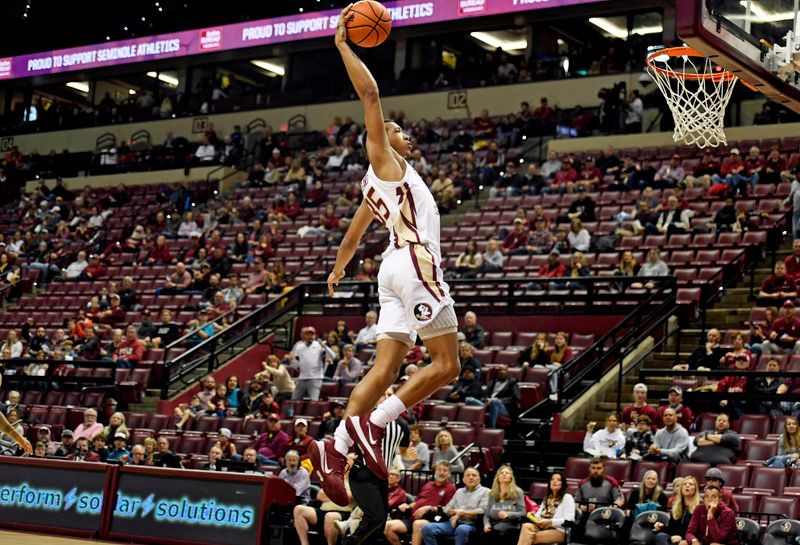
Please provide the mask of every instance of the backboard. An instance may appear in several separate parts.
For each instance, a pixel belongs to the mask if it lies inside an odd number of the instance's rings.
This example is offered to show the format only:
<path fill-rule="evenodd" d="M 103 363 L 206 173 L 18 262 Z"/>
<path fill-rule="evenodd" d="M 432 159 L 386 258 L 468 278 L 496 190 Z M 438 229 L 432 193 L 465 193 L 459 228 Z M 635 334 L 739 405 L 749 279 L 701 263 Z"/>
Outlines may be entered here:
<path fill-rule="evenodd" d="M 800 44 L 794 34 L 798 13 L 798 0 L 676 0 L 676 33 L 687 44 L 736 75 L 745 82 L 774 101 L 800 113 Z"/>

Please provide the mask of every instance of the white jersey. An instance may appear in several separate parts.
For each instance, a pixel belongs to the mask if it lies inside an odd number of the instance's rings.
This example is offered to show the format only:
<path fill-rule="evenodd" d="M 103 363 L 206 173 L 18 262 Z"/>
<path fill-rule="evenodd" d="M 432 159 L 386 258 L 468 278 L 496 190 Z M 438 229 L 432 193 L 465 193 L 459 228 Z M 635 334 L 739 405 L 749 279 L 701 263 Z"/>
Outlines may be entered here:
<path fill-rule="evenodd" d="M 366 203 L 372 211 L 374 217 L 389 230 L 389 244 L 383 255 L 384 259 L 394 251 L 412 244 L 419 244 L 426 247 L 436 258 L 437 263 L 441 262 L 440 241 L 440 218 L 438 208 L 428 187 L 413 167 L 406 161 L 405 175 L 400 181 L 389 182 L 379 179 L 370 165 L 361 183 L 361 189 Z"/>
<path fill-rule="evenodd" d="M 378 179 L 371 165 L 361 183 L 364 199 L 376 219 L 389 230 L 389 244 L 383 255 L 383 260 L 378 275 L 379 301 L 381 309 L 377 326 L 378 337 L 385 333 L 408 333 L 413 343 L 416 331 L 430 323 L 445 306 L 453 305 L 441 268 L 440 233 L 440 217 L 435 201 L 430 191 L 417 172 L 406 162 L 405 174 L 401 181 L 389 182 Z"/>

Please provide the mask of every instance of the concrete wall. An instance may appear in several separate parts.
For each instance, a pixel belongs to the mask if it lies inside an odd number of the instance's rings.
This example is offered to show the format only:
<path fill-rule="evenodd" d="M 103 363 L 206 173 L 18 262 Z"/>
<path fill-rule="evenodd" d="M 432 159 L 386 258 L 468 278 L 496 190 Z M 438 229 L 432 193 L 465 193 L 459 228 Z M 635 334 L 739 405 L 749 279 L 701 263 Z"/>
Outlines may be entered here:
<path fill-rule="evenodd" d="M 200 137 L 192 129 L 198 125 L 194 122 L 200 118 L 213 122 L 219 135 L 229 133 L 235 123 L 245 127 L 250 121 L 260 118 L 277 129 L 294 115 L 301 114 L 306 116 L 309 130 L 324 130 L 335 116 L 350 116 L 359 121 L 363 120 L 363 112 L 359 101 L 348 101 L 205 116 L 109 126 L 15 136 L 14 141 L 24 153 L 36 148 L 44 155 L 52 149 L 60 150 L 67 149 L 73 152 L 94 150 L 97 138 L 106 133 L 114 134 L 118 141 L 128 140 L 135 131 L 146 130 L 150 132 L 153 144 L 163 142 L 168 131 L 194 140 Z M 534 108 L 541 97 L 547 96 L 552 104 L 564 108 L 571 108 L 576 105 L 595 106 L 600 103 L 596 93 L 600 88 L 612 86 L 616 82 L 625 81 L 629 89 L 638 88 L 639 73 L 581 78 L 470 89 L 465 91 L 471 111 L 475 116 L 485 107 L 493 116 L 518 110 L 520 101 L 529 101 Z M 442 117 L 449 118 L 462 118 L 467 116 L 465 108 L 448 109 L 448 91 L 387 97 L 382 100 L 385 114 L 392 110 L 403 110 L 410 119 Z M 99 91 L 111 90 L 104 88 Z"/>

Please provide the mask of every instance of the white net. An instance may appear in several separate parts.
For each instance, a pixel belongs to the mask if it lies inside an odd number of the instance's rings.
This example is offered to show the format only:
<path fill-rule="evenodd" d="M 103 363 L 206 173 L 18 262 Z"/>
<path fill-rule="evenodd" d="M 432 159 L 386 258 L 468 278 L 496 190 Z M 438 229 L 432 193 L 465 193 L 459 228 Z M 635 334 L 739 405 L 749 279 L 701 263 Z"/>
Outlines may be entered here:
<path fill-rule="evenodd" d="M 671 56 L 663 52 L 651 58 L 648 64 L 648 71 L 661 90 L 673 115 L 675 126 L 673 136 L 674 142 L 689 145 L 696 144 L 699 148 L 714 147 L 727 144 L 724 128 L 724 120 L 725 110 L 730 99 L 738 78 L 729 72 L 722 70 L 705 57 L 688 55 Z"/>

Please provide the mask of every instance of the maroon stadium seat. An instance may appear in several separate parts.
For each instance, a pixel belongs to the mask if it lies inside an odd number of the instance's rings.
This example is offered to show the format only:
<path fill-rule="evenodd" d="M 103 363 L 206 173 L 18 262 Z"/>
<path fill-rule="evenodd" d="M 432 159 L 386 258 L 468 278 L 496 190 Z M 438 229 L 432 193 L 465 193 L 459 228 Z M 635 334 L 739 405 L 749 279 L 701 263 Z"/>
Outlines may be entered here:
<path fill-rule="evenodd" d="M 610 459 L 605 461 L 605 474 L 617 480 L 617 481 L 621 483 L 631 480 L 632 464 L 630 460 L 616 460 Z"/>
<path fill-rule="evenodd" d="M 432 406 L 427 419 L 434 422 L 445 420 L 449 422 L 452 421 L 456 421 L 456 417 L 458 413 L 458 406 L 454 404 L 439 404 Z"/>
<path fill-rule="evenodd" d="M 705 479 L 705 474 L 711 466 L 706 463 L 701 463 L 682 461 L 678 465 L 675 473 L 676 477 L 683 477 L 692 476 L 696 478 L 699 483 L 703 483 Z"/>
<path fill-rule="evenodd" d="M 636 482 L 641 482 L 645 473 L 650 470 L 656 471 L 659 483 L 663 484 L 667 482 L 669 466 L 668 462 L 660 461 L 638 461 L 632 480 Z"/>
<path fill-rule="evenodd" d="M 785 487 L 786 479 L 785 469 L 781 468 L 757 467 L 753 470 L 747 489 L 755 489 L 771 491 L 777 496 L 781 496 Z"/>
<path fill-rule="evenodd" d="M 777 454 L 777 442 L 770 440 L 748 440 L 740 456 L 742 460 L 748 460 L 757 461 L 760 463 Z"/>
<path fill-rule="evenodd" d="M 767 496 L 762 498 L 759 509 L 760 512 L 764 513 L 780 515 L 783 518 L 794 518 L 796 515 L 796 499 L 793 497 L 777 497 Z"/>
<path fill-rule="evenodd" d="M 738 433 L 743 434 L 753 434 L 760 438 L 765 438 L 770 431 L 770 417 L 767 415 L 763 415 L 745 414 L 740 418 L 739 423 Z"/>
<path fill-rule="evenodd" d="M 455 420 L 459 422 L 466 422 L 470 425 L 479 428 L 484 426 L 485 418 L 485 407 L 462 405 L 458 408 L 458 412 Z"/>
<path fill-rule="evenodd" d="M 729 488 L 740 488 L 748 486 L 748 466 L 742 465 L 732 465 L 725 464 L 717 466 L 717 467 L 724 475 L 725 486 Z"/>
<path fill-rule="evenodd" d="M 589 473 L 589 459 L 585 458 L 569 457 L 566 462 L 564 473 L 566 479 L 576 479 L 581 480 L 588 477 Z"/>

